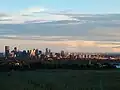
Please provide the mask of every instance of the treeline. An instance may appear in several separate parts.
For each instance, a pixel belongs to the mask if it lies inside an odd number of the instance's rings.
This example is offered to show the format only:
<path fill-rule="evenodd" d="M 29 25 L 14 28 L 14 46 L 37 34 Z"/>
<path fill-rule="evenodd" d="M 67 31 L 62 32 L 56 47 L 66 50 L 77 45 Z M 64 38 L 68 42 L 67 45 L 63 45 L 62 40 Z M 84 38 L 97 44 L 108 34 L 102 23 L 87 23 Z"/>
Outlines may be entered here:
<path fill-rule="evenodd" d="M 82 65 L 76 64 L 47 64 L 33 63 L 35 64 L 31 64 L 30 67 L 33 69 L 66 69 L 79 70 L 85 70 L 85 69 L 87 70 L 92 69 L 90 70 L 99 69 L 109 69 L 116 68 L 116 67 L 111 65 L 107 63 L 101 64 L 80 64 Z"/>
<path fill-rule="evenodd" d="M 32 63 L 28 64 L 20 65 L 17 66 L 13 64 L 14 65 L 6 65 L 8 64 L 4 65 L 0 65 L 0 71 L 5 71 L 18 70 L 22 71 L 26 70 L 30 70 L 45 69 L 64 69 L 79 70 L 99 70 L 108 69 L 112 69 L 116 68 L 116 67 L 107 63 L 101 64 L 96 64 L 98 63 L 92 64 L 80 64 L 82 65 L 76 64 L 66 64 L 68 63 L 64 64 L 66 63 L 62 64 L 53 64 L 49 63 L 51 64 L 46 63 L 42 63 L 38 62 L 40 63 Z"/>

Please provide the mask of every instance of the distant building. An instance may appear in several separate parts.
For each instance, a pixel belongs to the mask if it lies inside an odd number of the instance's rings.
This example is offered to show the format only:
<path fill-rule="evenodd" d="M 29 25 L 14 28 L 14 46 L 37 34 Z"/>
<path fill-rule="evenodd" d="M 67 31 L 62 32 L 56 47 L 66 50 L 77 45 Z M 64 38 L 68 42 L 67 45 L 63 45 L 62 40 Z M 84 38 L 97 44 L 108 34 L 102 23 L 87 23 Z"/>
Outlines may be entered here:
<path fill-rule="evenodd" d="M 48 47 L 47 49 L 46 47 L 45 55 L 48 55 L 49 53 Z"/>
<path fill-rule="evenodd" d="M 10 51 L 9 53 L 10 47 L 9 46 L 5 46 L 5 57 L 8 58 L 10 53 Z"/>
<path fill-rule="evenodd" d="M 14 51 L 17 51 L 17 47 L 14 47 Z"/>
<path fill-rule="evenodd" d="M 35 56 L 35 49 L 34 49 L 32 50 L 31 51 L 30 56 Z"/>
<path fill-rule="evenodd" d="M 61 52 L 61 56 L 64 57 L 65 55 L 64 51 L 62 50 Z"/>
<path fill-rule="evenodd" d="M 18 56 L 18 52 L 17 47 L 14 47 L 13 53 L 14 51 L 14 57 L 17 57 Z"/>
<path fill-rule="evenodd" d="M 0 57 L 4 57 L 4 53 L 0 53 Z"/>
<path fill-rule="evenodd" d="M 24 50 L 22 52 L 22 57 L 26 57 L 27 56 L 27 52 L 28 51 Z"/>

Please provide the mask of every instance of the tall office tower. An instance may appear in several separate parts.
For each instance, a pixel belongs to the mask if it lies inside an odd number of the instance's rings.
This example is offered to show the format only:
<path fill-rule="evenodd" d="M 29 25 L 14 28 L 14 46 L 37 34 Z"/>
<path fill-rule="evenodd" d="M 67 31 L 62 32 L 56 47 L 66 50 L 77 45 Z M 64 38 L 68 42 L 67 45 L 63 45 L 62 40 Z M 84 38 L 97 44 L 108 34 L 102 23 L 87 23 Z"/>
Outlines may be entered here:
<path fill-rule="evenodd" d="M 14 51 L 17 52 L 17 47 L 14 47 Z"/>
<path fill-rule="evenodd" d="M 39 50 L 37 49 L 35 49 L 35 57 L 38 58 L 39 56 Z"/>
<path fill-rule="evenodd" d="M 42 51 L 41 50 L 37 51 L 40 53 L 38 54 L 42 54 Z"/>
<path fill-rule="evenodd" d="M 8 58 L 9 56 L 9 49 L 10 51 L 9 46 L 5 46 L 5 57 Z"/>
<path fill-rule="evenodd" d="M 52 59 L 53 57 L 53 53 L 51 51 L 50 56 Z"/>
<path fill-rule="evenodd" d="M 17 48 L 18 47 L 14 47 L 14 51 L 13 49 L 14 53 L 14 57 L 18 56 L 17 55 L 17 51 L 18 53 Z"/>
<path fill-rule="evenodd" d="M 45 55 L 48 55 L 49 51 L 48 52 L 48 48 L 46 48 Z"/>
<path fill-rule="evenodd" d="M 61 56 L 64 57 L 65 55 L 64 51 L 62 50 L 61 52 Z"/>
<path fill-rule="evenodd" d="M 35 49 L 34 49 L 32 50 L 31 51 L 30 56 L 35 56 Z"/>
<path fill-rule="evenodd" d="M 37 49 L 35 49 L 35 55 L 37 56 L 39 54 L 39 50 Z"/>

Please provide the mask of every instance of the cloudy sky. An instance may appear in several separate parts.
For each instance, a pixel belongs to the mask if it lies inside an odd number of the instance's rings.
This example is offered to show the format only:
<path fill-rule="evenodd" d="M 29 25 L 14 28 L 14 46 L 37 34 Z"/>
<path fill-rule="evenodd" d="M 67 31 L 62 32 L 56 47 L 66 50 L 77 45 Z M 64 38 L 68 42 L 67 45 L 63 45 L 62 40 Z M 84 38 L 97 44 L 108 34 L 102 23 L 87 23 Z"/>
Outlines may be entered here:
<path fill-rule="evenodd" d="M 20 0 L 18 1 L 14 0 L 10 0 L 8 3 L 8 0 L 1 0 L 0 7 L 0 50 L 3 51 L 4 49 L 4 45 L 17 46 L 21 49 L 27 49 L 38 48 L 43 50 L 46 47 L 50 48 L 54 51 L 59 51 L 64 49 L 65 51 L 96 52 L 120 52 L 120 1 L 118 0 L 86 0 Z"/>

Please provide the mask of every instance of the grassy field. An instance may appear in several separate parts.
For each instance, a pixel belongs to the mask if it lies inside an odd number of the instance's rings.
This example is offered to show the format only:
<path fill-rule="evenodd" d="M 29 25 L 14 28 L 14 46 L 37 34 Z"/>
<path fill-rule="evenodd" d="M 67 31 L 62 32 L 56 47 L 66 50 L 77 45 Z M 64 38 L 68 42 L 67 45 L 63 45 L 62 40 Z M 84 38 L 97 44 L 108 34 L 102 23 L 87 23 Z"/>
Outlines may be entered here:
<path fill-rule="evenodd" d="M 13 71 L 13 73 L 9 76 L 7 72 L 0 72 L 0 90 L 120 90 L 120 70 L 105 71 L 85 70 L 37 70 L 35 71 L 24 71 L 26 72 Z"/>

